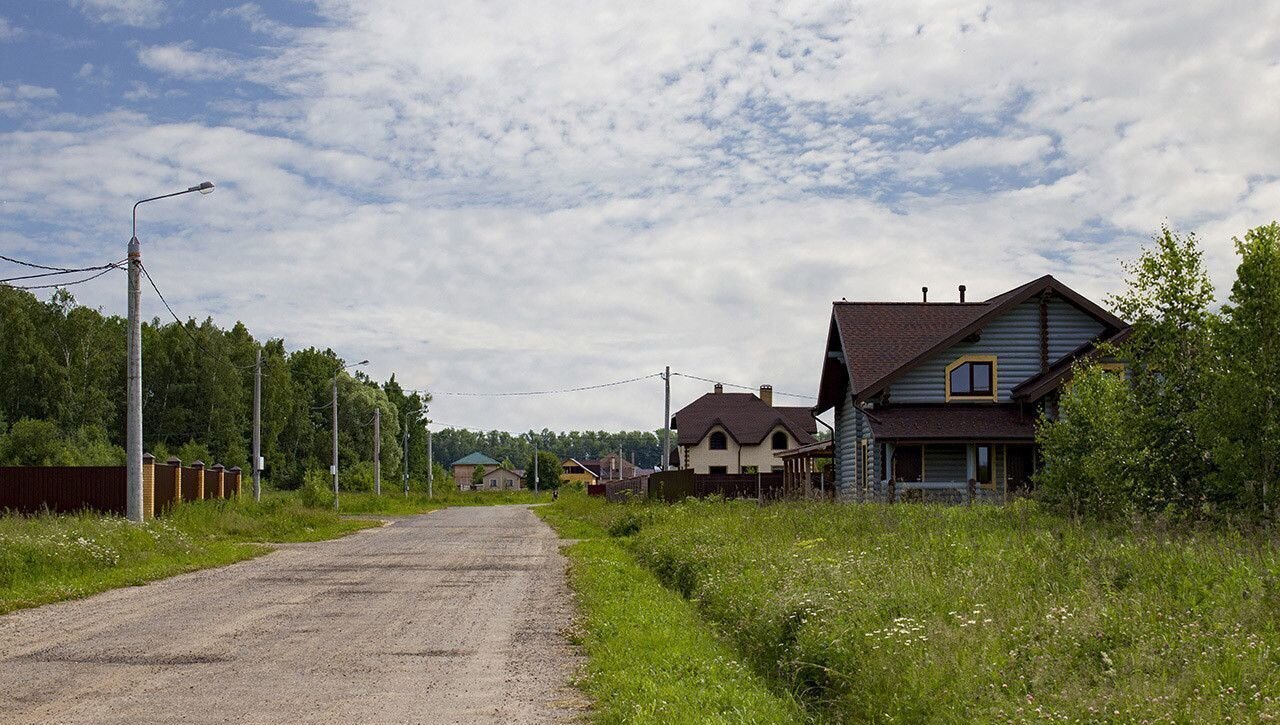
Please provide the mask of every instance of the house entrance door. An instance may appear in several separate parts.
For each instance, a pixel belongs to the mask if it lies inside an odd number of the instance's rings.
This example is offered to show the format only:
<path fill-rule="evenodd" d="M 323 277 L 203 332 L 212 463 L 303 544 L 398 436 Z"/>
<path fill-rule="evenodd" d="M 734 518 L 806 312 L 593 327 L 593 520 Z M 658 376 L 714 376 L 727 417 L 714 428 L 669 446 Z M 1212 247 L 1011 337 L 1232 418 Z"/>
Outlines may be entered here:
<path fill-rule="evenodd" d="M 896 446 L 894 453 L 894 479 L 898 481 L 918 482 L 922 480 L 923 466 L 922 456 L 923 448 L 919 445 Z"/>

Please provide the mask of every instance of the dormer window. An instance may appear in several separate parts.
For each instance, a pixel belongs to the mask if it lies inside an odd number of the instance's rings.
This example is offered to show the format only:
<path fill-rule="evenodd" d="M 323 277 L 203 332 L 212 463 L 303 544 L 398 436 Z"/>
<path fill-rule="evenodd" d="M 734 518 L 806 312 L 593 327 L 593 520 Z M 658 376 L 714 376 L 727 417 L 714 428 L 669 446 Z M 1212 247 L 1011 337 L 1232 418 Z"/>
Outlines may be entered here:
<path fill-rule="evenodd" d="M 964 356 L 946 368 L 946 400 L 997 400 L 997 371 L 996 358 L 992 356 Z"/>
<path fill-rule="evenodd" d="M 711 434 L 709 440 L 709 450 L 727 450 L 727 437 L 724 432 L 716 431 Z"/>

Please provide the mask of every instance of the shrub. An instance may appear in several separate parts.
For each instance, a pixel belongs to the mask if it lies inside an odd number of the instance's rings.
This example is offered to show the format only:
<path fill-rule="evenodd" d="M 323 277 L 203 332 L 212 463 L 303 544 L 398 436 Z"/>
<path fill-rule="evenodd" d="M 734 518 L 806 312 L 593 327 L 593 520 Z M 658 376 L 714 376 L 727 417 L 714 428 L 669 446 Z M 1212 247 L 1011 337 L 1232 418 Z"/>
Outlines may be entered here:
<path fill-rule="evenodd" d="M 334 495 L 331 488 L 331 476 L 326 472 L 315 469 L 308 469 L 304 474 L 303 483 L 299 490 L 299 498 L 305 506 L 329 508 L 334 505 Z"/>

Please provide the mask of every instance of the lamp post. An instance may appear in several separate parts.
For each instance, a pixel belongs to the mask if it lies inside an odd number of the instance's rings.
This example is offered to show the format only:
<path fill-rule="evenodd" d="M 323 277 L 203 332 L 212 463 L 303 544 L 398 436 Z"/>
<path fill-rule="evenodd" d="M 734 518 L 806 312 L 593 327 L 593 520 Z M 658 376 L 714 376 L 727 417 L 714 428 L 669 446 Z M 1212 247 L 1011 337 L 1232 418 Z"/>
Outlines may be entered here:
<path fill-rule="evenodd" d="M 140 200 L 133 205 L 132 218 L 132 235 L 128 245 L 128 325 L 127 348 L 127 391 L 126 470 L 127 490 L 126 513 L 129 520 L 140 524 L 144 519 L 143 505 L 142 436 L 142 374 L 140 297 L 141 255 L 139 239 L 136 234 L 137 209 L 140 204 L 194 192 L 206 195 L 214 190 L 214 183 L 206 181 L 185 190 Z"/>
<path fill-rule="evenodd" d="M 331 471 L 335 501 L 335 510 L 339 509 L 338 453 L 338 377 L 343 370 L 367 364 L 369 360 L 364 360 L 359 362 L 342 366 L 335 372 L 332 390 L 332 458 Z"/>

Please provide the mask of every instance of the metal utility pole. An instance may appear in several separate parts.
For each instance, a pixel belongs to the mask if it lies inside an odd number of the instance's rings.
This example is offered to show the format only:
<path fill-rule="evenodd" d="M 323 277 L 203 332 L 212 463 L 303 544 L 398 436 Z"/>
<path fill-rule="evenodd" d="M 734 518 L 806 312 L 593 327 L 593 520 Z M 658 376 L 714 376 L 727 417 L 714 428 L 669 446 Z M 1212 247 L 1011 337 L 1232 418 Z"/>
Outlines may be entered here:
<path fill-rule="evenodd" d="M 332 459 L 331 470 L 335 503 L 335 510 L 339 509 L 338 452 L 338 376 L 345 369 L 367 364 L 369 360 L 364 360 L 357 363 L 341 366 L 335 373 L 333 381 L 332 398 Z"/>
<path fill-rule="evenodd" d="M 663 432 L 663 457 L 660 469 L 664 471 L 668 470 L 670 457 L 670 402 L 671 398 L 670 393 L 670 366 L 666 366 L 663 376 L 665 383 L 665 398 Z"/>
<path fill-rule="evenodd" d="M 533 465 L 535 497 L 539 492 L 539 468 L 538 464 L 539 460 L 539 452 L 536 437 L 534 443 L 534 467 Z"/>
<path fill-rule="evenodd" d="M 253 399 L 253 413 L 254 417 L 252 451 L 253 460 L 252 465 L 253 487 L 254 501 L 260 501 L 261 493 L 261 393 L 262 359 L 262 353 L 259 347 L 256 358 Z"/>
<path fill-rule="evenodd" d="M 380 408 L 375 407 L 373 424 L 374 428 L 373 456 L 374 460 L 375 495 L 380 496 L 380 430 Z"/>
<path fill-rule="evenodd" d="M 331 470 L 335 503 L 335 510 L 339 509 L 338 455 L 338 374 L 335 373 L 332 390 L 332 457 Z"/>
<path fill-rule="evenodd" d="M 403 454 L 402 475 L 404 496 L 407 497 L 409 493 L 409 432 L 408 428 L 409 422 L 409 417 L 406 413 L 403 434 Z"/>
<path fill-rule="evenodd" d="M 433 484 L 434 462 L 432 446 L 432 433 L 429 428 L 426 429 L 427 439 L 427 459 L 428 469 L 427 473 L 428 491 L 429 498 L 433 498 Z"/>
<path fill-rule="evenodd" d="M 132 235 L 127 247 L 128 271 L 127 385 L 126 390 L 127 415 L 126 438 L 126 515 L 129 520 L 139 524 L 144 520 L 143 503 L 142 439 L 143 435 L 142 416 L 142 366 L 140 301 L 141 255 L 140 243 L 136 233 L 137 207 L 144 203 L 198 191 L 202 194 L 212 193 L 214 186 L 211 182 L 206 181 L 185 190 L 140 200 L 133 205 L 132 218 Z"/>

